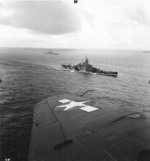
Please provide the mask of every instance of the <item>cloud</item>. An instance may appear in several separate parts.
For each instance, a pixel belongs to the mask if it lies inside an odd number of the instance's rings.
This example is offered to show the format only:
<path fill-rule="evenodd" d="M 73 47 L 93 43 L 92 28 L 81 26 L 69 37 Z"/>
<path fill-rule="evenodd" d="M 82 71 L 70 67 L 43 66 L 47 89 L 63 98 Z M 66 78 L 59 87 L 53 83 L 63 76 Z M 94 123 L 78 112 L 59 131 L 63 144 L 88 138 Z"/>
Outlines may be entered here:
<path fill-rule="evenodd" d="M 149 20 L 150 20 L 146 12 L 144 11 L 146 10 L 144 10 L 140 7 L 138 8 L 133 12 L 134 11 L 130 12 L 129 13 L 130 20 L 131 19 L 135 21 L 140 24 L 146 25 L 149 24 Z"/>
<path fill-rule="evenodd" d="M 0 38 L 1 46 L 12 46 L 51 47 L 58 48 L 56 47 L 64 48 L 70 47 L 87 48 L 136 48 L 134 49 L 147 47 L 149 50 L 150 34 L 150 0 L 83 0 L 79 0 L 79 3 L 77 5 L 73 3 L 73 0 L 48 0 L 44 1 L 40 0 L 0 0 Z M 43 34 L 36 34 L 41 33 Z"/>
<path fill-rule="evenodd" d="M 64 2 L 62 1 L 15 1 L 15 3 L 8 4 L 3 10 L 4 11 L 2 15 L 0 17 L 0 23 L 2 24 L 9 25 L 20 28 L 25 28 L 37 33 L 48 34 L 56 35 L 70 33 L 75 32 L 80 30 L 81 26 L 81 22 L 80 17 L 77 11 L 73 8 Z M 11 12 L 11 14 L 7 16 L 7 20 L 5 13 L 7 13 L 7 11 Z"/>
<path fill-rule="evenodd" d="M 149 2 L 145 1 L 142 2 L 138 1 L 138 3 L 135 3 L 127 7 L 126 8 L 125 10 L 128 16 L 128 18 L 134 22 L 135 22 L 140 25 L 142 25 L 149 26 L 150 24 L 150 11 Z"/>

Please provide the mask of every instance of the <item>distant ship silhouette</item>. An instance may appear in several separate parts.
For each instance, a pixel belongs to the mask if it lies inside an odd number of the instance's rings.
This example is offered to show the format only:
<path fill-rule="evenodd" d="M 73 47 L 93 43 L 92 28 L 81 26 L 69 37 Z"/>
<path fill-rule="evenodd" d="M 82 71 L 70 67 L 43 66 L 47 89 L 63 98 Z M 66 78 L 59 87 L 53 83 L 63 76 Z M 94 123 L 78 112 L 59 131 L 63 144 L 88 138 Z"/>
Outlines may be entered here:
<path fill-rule="evenodd" d="M 55 55 L 59 55 L 59 53 L 56 53 L 51 50 L 48 51 L 43 53 L 44 54 Z"/>
<path fill-rule="evenodd" d="M 150 50 L 144 50 L 143 53 L 150 53 Z"/>

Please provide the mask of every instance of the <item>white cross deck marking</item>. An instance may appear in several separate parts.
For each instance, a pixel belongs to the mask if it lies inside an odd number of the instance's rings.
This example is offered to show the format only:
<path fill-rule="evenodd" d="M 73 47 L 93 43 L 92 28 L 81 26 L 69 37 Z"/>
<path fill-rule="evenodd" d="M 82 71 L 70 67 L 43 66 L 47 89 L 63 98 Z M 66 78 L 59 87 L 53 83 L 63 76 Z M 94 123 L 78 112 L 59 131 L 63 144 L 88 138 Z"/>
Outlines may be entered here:
<path fill-rule="evenodd" d="M 57 102 L 63 103 L 67 103 L 71 101 L 67 99 L 62 99 L 64 100 L 60 100 Z"/>
<path fill-rule="evenodd" d="M 70 101 L 69 103 L 64 105 L 58 106 L 56 107 L 65 107 L 64 111 L 65 111 L 74 107 L 78 107 L 77 106 L 81 107 L 86 106 L 82 103 L 88 102 L 90 101 L 86 101 L 80 102 Z"/>
<path fill-rule="evenodd" d="M 87 112 L 92 112 L 98 110 L 98 108 L 90 106 L 86 106 L 81 108 L 80 109 Z"/>
<path fill-rule="evenodd" d="M 66 111 L 75 107 L 81 107 L 79 109 L 84 111 L 87 112 L 92 112 L 98 110 L 98 108 L 84 104 L 85 103 L 90 101 L 87 101 L 77 102 L 66 99 L 62 99 L 64 100 L 60 100 L 57 102 L 64 103 L 69 103 L 67 104 L 62 105 L 56 107 L 58 108 L 64 108 L 64 111 Z"/>

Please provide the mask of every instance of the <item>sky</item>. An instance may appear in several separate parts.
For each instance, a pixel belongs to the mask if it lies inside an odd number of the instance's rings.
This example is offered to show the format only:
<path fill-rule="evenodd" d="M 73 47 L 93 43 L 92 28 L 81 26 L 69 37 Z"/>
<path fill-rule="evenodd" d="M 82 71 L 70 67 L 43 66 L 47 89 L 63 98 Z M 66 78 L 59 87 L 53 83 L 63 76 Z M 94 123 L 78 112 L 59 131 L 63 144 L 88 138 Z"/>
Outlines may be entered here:
<path fill-rule="evenodd" d="M 121 49 L 150 50 L 150 0 L 78 0 L 78 4 L 74 4 L 72 0 L 25 0 L 0 0 L 0 47 L 26 47 L 49 48 L 91 48 L 114 49 Z"/>

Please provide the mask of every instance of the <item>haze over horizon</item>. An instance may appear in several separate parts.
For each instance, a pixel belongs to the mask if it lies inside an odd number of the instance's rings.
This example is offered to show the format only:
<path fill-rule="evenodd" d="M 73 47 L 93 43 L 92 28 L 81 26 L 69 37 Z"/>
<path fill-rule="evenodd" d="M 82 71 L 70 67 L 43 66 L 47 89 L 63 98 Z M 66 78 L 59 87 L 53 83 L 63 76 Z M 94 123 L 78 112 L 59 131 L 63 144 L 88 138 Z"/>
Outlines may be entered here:
<path fill-rule="evenodd" d="M 43 1 L 29 0 L 25 1 L 21 0 L 0 0 L 0 47 L 14 47 L 49 48 L 90 48 L 123 49 L 147 50 L 150 49 L 149 45 L 150 39 L 150 1 L 146 0 L 79 0 L 78 4 L 74 4 L 72 0 L 51 0 Z"/>

